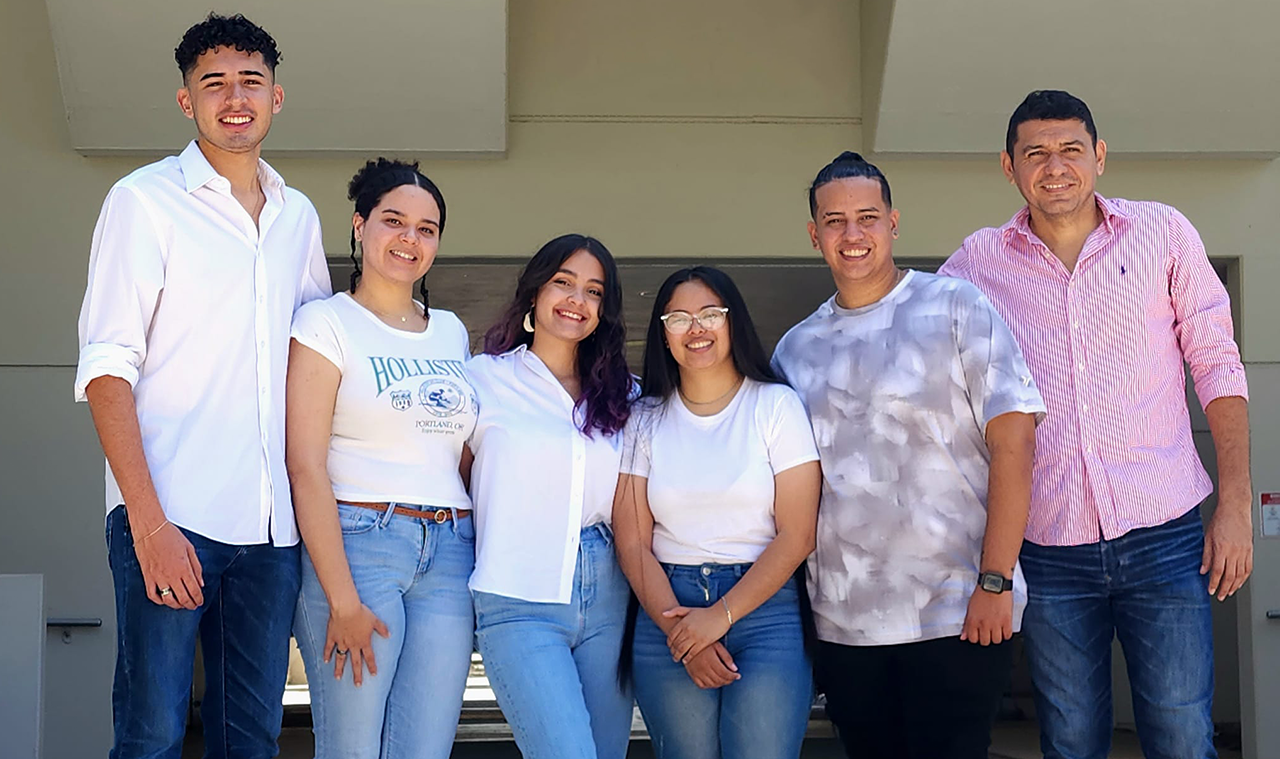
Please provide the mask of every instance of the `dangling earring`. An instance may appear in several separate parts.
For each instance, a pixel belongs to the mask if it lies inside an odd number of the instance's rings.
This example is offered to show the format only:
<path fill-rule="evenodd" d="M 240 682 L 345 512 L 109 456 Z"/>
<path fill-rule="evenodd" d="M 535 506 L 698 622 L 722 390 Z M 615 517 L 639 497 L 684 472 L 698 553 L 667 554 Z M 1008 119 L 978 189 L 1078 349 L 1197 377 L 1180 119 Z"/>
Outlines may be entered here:
<path fill-rule="evenodd" d="M 523 328 L 526 333 L 534 333 L 534 326 L 531 319 L 533 313 L 532 309 L 524 316 L 523 323 Z"/>

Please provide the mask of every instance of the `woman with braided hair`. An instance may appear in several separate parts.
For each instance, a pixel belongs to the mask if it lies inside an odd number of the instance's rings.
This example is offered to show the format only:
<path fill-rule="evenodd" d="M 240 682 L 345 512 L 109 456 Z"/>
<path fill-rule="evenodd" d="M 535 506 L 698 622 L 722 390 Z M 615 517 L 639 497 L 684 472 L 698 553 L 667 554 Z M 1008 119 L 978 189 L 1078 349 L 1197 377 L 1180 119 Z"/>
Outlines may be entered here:
<path fill-rule="evenodd" d="M 296 514 L 304 544 L 301 591 L 293 628 L 308 672 L 317 757 L 448 758 L 458 722 L 472 648 L 474 617 L 467 581 L 474 565 L 475 535 L 463 470 L 464 444 L 476 424 L 477 404 L 463 364 L 470 357 L 467 330 L 452 312 L 429 308 L 424 277 L 435 259 L 445 224 L 445 202 L 439 189 L 413 164 L 379 158 L 366 164 L 350 182 L 349 197 L 355 203 L 351 242 L 355 270 L 350 291 L 299 308 L 293 322 L 286 404 L 286 455 Z"/>

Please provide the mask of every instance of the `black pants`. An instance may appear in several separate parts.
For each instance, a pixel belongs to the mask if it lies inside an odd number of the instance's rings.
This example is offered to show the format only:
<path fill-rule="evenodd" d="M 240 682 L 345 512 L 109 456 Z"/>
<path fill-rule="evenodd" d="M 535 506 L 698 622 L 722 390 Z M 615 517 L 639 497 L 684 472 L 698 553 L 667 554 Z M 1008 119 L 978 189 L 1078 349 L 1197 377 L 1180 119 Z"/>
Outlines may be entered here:
<path fill-rule="evenodd" d="M 815 670 L 819 688 L 826 693 L 827 711 L 850 759 L 987 759 L 991 729 L 1001 697 L 1008 684 L 1012 662 L 1012 645 L 1009 641 L 986 647 L 950 637 L 941 639 L 890 646 L 846 646 L 820 641 Z"/>

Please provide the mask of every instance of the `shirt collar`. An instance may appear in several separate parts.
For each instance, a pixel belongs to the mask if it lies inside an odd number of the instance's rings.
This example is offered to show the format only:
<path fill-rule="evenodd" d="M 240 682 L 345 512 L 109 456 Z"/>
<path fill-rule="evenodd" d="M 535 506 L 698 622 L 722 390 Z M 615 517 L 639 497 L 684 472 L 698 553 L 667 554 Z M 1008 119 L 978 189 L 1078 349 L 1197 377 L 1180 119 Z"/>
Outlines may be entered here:
<path fill-rule="evenodd" d="M 1132 215 L 1119 206 L 1115 201 L 1106 198 L 1095 191 L 1094 196 L 1096 203 L 1103 215 L 1103 224 L 1107 226 L 1108 231 L 1114 233 L 1117 222 L 1123 223 L 1131 219 Z M 1029 226 L 1029 207 L 1024 205 L 1007 223 L 1000 228 L 1001 234 L 1007 239 L 1015 234 L 1020 234 L 1030 240 L 1034 235 Z"/>
<path fill-rule="evenodd" d="M 186 189 L 188 193 L 214 182 L 215 187 L 229 191 L 229 181 L 217 173 L 199 148 L 196 140 L 192 140 L 178 157 L 179 165 L 183 175 Z M 258 178 L 265 194 L 283 196 L 284 180 L 269 164 L 259 157 L 258 168 Z"/>

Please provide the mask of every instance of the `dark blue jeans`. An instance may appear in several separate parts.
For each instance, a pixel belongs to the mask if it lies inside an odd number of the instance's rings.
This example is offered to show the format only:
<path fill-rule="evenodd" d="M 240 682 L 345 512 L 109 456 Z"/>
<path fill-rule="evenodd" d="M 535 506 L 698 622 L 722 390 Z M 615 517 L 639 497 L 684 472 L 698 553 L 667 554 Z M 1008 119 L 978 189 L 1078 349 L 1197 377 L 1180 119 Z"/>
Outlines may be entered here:
<path fill-rule="evenodd" d="M 277 548 L 268 544 L 244 546 L 223 544 L 184 530 L 202 565 L 204 604 L 196 610 L 172 609 L 148 600 L 125 510 L 121 505 L 108 514 L 106 530 L 109 563 L 113 575 L 117 618 L 117 658 L 112 698 L 115 740 L 110 759 L 180 758 L 192 681 L 194 651 L 198 632 L 203 650 L 206 686 L 202 710 L 207 758 L 257 759 L 276 756 L 282 716 L 282 696 L 288 667 L 288 640 L 300 582 L 300 547 Z"/>
<path fill-rule="evenodd" d="M 1109 751 L 1112 728 L 1111 657 L 1113 638 L 1118 637 L 1127 663 L 1137 730 L 1145 757 L 1188 759 L 1218 756 L 1212 742 L 1213 655 L 1210 598 L 1207 591 L 1207 577 L 1199 574 L 1204 534 L 1198 507 L 1164 525 L 1134 530 L 1114 540 L 1079 546 L 1053 547 L 1024 542 L 1020 559 L 1029 589 L 1029 601 L 1023 622 L 1041 732 L 1041 748 L 1048 759 L 1104 759 Z"/>

